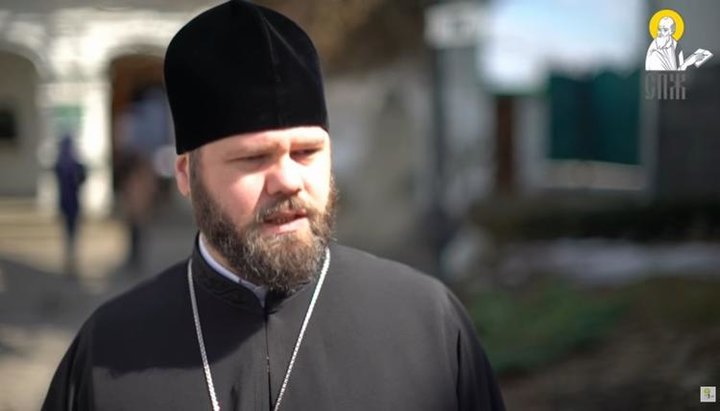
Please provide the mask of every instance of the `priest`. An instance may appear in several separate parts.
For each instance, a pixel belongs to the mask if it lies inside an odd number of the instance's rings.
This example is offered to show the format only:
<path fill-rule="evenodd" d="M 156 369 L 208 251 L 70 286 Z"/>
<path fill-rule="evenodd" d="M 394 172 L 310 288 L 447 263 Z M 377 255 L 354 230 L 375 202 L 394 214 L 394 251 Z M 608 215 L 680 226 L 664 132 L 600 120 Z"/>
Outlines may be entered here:
<path fill-rule="evenodd" d="M 42 410 L 483 410 L 505 408 L 491 368 L 463 306 L 441 283 L 408 267 L 338 244 L 330 239 L 337 194 L 331 173 L 330 136 L 318 57 L 310 38 L 294 23 L 277 12 L 239 0 L 233 0 L 206 11 L 185 25 L 170 42 L 165 59 L 165 80 L 176 133 L 176 182 L 181 193 L 190 199 L 199 231 L 192 256 L 100 307 L 84 324 L 56 370 Z"/>

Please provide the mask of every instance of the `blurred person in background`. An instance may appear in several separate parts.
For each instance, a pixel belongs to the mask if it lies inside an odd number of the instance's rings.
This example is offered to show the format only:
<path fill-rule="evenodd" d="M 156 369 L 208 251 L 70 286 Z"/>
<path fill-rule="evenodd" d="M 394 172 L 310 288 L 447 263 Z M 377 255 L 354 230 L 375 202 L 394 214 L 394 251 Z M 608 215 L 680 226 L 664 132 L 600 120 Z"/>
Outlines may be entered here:
<path fill-rule="evenodd" d="M 58 185 L 59 201 L 58 205 L 62 216 L 65 235 L 64 258 L 64 269 L 67 275 L 76 276 L 76 246 L 78 222 L 78 218 L 81 212 L 81 206 L 79 200 L 79 191 L 86 178 L 86 171 L 84 165 L 77 159 L 71 135 L 65 135 L 60 139 L 58 154 L 54 169 Z"/>
<path fill-rule="evenodd" d="M 337 198 L 332 176 L 329 128 L 318 56 L 308 35 L 287 17 L 252 3 L 234 0 L 205 11 L 180 30 L 172 40 L 165 56 L 165 79 L 176 132 L 176 182 L 181 193 L 190 198 L 199 230 L 191 257 L 99 308 L 83 326 L 59 366 L 45 400 L 43 410 L 97 409 L 166 410 L 232 409 L 359 410 L 496 410 L 505 408 L 494 374 L 465 310 L 454 295 L 441 283 L 407 266 L 340 245 L 331 240 Z"/>
<path fill-rule="evenodd" d="M 123 164 L 119 183 L 121 204 L 123 216 L 127 229 L 128 254 L 126 260 L 126 269 L 132 273 L 139 274 L 142 270 L 144 259 L 143 227 L 146 226 L 151 215 L 157 188 L 157 177 L 149 159 L 139 152 L 135 151 L 130 151 L 123 156 Z"/>

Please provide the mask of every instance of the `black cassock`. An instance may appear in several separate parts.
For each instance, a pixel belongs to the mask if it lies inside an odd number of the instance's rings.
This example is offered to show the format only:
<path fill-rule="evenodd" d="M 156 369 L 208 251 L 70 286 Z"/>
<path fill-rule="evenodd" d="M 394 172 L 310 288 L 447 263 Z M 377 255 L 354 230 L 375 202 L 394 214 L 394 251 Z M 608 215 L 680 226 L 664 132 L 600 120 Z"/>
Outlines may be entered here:
<path fill-rule="evenodd" d="M 406 266 L 333 243 L 329 269 L 301 347 L 282 402 L 281 410 L 495 410 L 504 408 L 494 375 L 465 311 L 456 298 L 441 283 Z M 85 323 L 60 364 L 49 390 L 42 410 L 211 410 L 193 319 L 185 263 L 178 264 L 100 307 Z M 196 247 L 192 258 L 195 291 L 208 357 L 221 410 L 270 410 L 276 399 L 315 286 L 314 281 L 286 299 L 269 293 L 264 309 L 251 291 L 219 275 L 204 261 Z"/>

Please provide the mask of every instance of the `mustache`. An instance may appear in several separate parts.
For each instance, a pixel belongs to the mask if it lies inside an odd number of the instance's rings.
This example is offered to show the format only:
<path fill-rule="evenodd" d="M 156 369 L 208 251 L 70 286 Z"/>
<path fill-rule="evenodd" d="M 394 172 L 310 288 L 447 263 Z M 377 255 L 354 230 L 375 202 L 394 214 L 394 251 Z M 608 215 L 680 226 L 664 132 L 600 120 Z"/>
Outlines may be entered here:
<path fill-rule="evenodd" d="M 307 202 L 296 196 L 291 197 L 287 197 L 276 200 L 271 204 L 264 207 L 256 213 L 255 220 L 255 224 L 260 224 L 271 216 L 278 213 L 293 212 L 304 211 L 308 218 L 311 219 L 317 216 L 321 212 Z"/>

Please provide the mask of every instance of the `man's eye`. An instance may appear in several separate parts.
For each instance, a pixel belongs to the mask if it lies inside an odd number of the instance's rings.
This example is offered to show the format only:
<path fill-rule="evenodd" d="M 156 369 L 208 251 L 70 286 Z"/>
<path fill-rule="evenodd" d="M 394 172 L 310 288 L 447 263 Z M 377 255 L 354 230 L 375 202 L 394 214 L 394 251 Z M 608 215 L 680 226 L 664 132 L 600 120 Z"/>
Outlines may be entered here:
<path fill-rule="evenodd" d="M 258 154 L 258 155 L 247 156 L 239 158 L 239 161 L 246 162 L 258 162 L 262 161 L 267 158 L 267 155 L 262 154 Z"/>
<path fill-rule="evenodd" d="M 306 149 L 293 151 L 293 156 L 298 157 L 307 157 L 312 155 L 318 152 L 319 150 L 320 149 L 313 148 L 311 149 Z"/>

